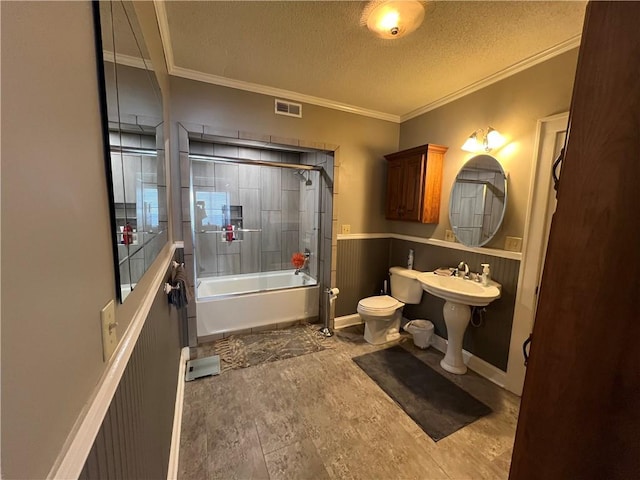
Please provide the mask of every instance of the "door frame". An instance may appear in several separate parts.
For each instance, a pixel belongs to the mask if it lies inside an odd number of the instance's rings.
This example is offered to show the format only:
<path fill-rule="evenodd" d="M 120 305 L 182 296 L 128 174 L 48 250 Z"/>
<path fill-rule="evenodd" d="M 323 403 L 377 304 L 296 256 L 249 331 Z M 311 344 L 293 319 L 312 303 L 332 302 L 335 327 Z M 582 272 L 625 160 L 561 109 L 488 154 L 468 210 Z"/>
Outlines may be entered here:
<path fill-rule="evenodd" d="M 568 130 L 569 112 L 558 114 L 537 120 L 536 137 L 532 170 L 530 180 L 528 206 L 524 232 L 522 258 L 519 273 L 506 376 L 505 381 L 505 388 L 517 395 L 521 395 L 526 371 L 522 349 L 522 345 L 529 336 L 532 330 L 537 302 L 537 292 L 548 236 L 546 229 L 548 215 L 554 213 L 547 211 L 549 195 L 553 187 L 551 172 L 557 149 L 557 135 Z"/>

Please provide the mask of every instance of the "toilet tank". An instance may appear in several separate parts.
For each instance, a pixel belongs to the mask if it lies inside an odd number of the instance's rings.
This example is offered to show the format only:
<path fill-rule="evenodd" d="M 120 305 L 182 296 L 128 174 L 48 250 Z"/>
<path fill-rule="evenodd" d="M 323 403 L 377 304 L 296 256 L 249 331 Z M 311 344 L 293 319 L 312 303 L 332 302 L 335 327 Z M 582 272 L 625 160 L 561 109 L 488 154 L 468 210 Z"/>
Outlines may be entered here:
<path fill-rule="evenodd" d="M 396 266 L 389 269 L 390 276 L 391 294 L 395 299 L 408 304 L 419 304 L 421 300 L 423 292 L 422 286 L 417 279 L 417 275 L 422 272 L 413 271 L 406 268 Z"/>

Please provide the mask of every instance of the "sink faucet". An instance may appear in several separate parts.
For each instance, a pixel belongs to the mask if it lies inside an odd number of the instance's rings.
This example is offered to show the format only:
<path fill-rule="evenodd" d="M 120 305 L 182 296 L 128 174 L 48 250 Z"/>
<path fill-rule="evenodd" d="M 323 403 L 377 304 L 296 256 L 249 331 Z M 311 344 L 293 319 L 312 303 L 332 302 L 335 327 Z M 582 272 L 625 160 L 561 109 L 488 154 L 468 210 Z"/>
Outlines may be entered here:
<path fill-rule="evenodd" d="M 457 276 L 460 277 L 468 279 L 469 277 L 469 266 L 465 262 L 461 261 L 458 266 L 456 270 L 457 270 Z"/>

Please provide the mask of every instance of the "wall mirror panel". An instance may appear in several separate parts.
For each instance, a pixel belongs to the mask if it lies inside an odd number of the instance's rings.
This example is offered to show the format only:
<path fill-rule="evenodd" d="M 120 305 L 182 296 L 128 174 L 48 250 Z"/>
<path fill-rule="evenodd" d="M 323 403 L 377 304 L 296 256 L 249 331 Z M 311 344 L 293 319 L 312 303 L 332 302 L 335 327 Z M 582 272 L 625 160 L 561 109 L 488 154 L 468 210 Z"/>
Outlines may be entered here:
<path fill-rule="evenodd" d="M 102 78 L 106 119 L 103 118 L 105 134 L 108 139 L 108 156 L 106 164 L 110 195 L 110 207 L 117 290 L 121 303 L 127 298 L 168 240 L 162 97 L 136 15 L 133 3 L 124 1 L 93 2 L 96 30 L 102 33 L 97 41 L 99 58 L 103 60 L 104 74 Z"/>
<path fill-rule="evenodd" d="M 477 247 L 485 245 L 493 239 L 502 224 L 507 202 L 507 177 L 500 163 L 493 157 L 489 155 L 479 155 L 470 159 L 461 169 L 456 178 L 450 195 L 449 212 L 449 218 L 453 232 L 460 243 L 470 247 Z"/>

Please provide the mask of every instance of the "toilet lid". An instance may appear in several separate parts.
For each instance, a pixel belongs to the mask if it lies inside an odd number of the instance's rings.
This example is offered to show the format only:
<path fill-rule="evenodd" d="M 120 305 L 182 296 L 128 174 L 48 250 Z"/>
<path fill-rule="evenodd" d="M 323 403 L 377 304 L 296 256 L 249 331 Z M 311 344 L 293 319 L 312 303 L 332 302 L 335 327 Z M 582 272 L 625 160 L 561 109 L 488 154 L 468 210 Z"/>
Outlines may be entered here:
<path fill-rule="evenodd" d="M 370 297 L 360 300 L 359 305 L 367 309 L 374 310 L 384 310 L 396 307 L 398 303 L 396 299 L 390 296 L 387 295 L 377 296 Z"/>

